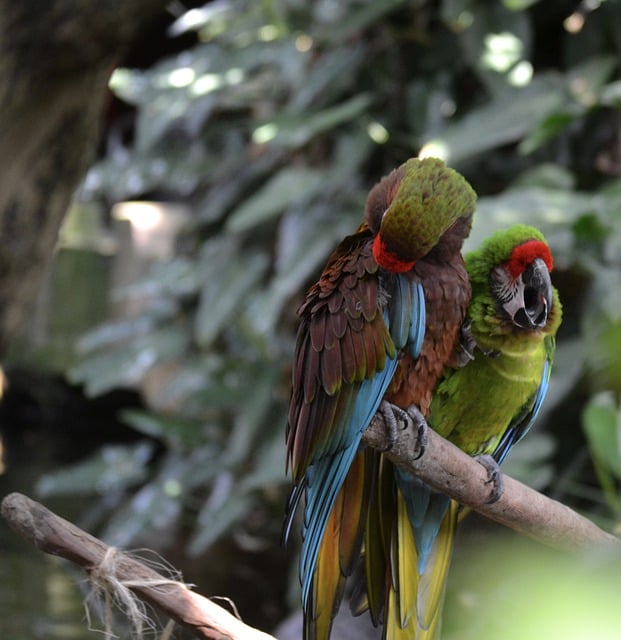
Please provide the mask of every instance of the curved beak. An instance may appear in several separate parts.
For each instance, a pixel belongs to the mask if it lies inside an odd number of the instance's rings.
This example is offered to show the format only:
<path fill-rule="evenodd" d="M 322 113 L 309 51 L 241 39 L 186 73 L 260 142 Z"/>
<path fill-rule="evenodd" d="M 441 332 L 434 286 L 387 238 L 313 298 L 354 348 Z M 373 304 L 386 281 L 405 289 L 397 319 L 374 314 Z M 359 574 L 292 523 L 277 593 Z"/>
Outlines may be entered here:
<path fill-rule="evenodd" d="M 514 307 L 511 314 L 515 324 L 526 329 L 538 329 L 544 327 L 547 321 L 549 312 L 552 306 L 552 284 L 548 269 L 543 259 L 537 258 L 528 266 L 522 275 L 514 301 Z"/>

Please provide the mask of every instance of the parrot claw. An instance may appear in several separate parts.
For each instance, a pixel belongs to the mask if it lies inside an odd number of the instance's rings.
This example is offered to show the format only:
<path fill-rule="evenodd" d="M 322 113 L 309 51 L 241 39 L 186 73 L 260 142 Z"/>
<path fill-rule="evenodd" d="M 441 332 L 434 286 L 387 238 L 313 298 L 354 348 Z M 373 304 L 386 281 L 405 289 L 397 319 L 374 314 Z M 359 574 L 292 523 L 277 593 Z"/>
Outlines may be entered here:
<path fill-rule="evenodd" d="M 475 456 L 475 460 L 485 468 L 487 473 L 488 478 L 486 482 L 488 484 L 493 484 L 490 496 L 486 502 L 486 504 L 491 504 L 497 502 L 504 493 L 504 485 L 503 476 L 498 464 L 494 458 L 490 455 L 484 454 Z"/>
<path fill-rule="evenodd" d="M 461 334 L 461 339 L 457 355 L 457 366 L 460 367 L 466 366 L 470 361 L 474 360 L 474 351 L 477 347 L 477 344 L 472 332 L 472 324 L 471 320 L 466 320 L 461 326 L 460 332 Z"/>
<path fill-rule="evenodd" d="M 417 434 L 417 448 L 419 449 L 418 453 L 414 459 L 417 460 L 422 457 L 428 444 L 428 433 L 427 435 L 428 425 L 422 413 L 416 405 L 411 405 L 407 410 L 407 415 L 411 422 L 413 428 L 416 428 Z"/>
<path fill-rule="evenodd" d="M 477 343 L 472 332 L 472 324 L 471 320 L 467 320 L 462 325 L 460 330 L 461 340 L 456 355 L 457 367 L 464 367 L 470 362 L 475 359 L 475 350 L 477 349 L 486 357 L 497 357 L 499 352 L 492 349 L 485 350 Z"/>
<path fill-rule="evenodd" d="M 388 444 L 382 451 L 386 452 L 391 450 L 397 440 L 399 428 L 398 422 L 402 423 L 401 431 L 409 427 L 417 429 L 417 446 L 419 452 L 415 459 L 420 458 L 424 452 L 428 442 L 427 431 L 428 426 L 424 417 L 416 405 L 409 406 L 407 410 L 397 406 L 387 401 L 383 401 L 380 407 L 380 412 L 383 416 L 388 437 Z"/>
<path fill-rule="evenodd" d="M 387 401 L 382 401 L 379 410 L 383 418 L 388 438 L 388 444 L 380 451 L 385 452 L 389 451 L 393 448 L 398 436 L 398 419 L 403 419 L 401 414 L 405 413 L 402 409 Z"/>

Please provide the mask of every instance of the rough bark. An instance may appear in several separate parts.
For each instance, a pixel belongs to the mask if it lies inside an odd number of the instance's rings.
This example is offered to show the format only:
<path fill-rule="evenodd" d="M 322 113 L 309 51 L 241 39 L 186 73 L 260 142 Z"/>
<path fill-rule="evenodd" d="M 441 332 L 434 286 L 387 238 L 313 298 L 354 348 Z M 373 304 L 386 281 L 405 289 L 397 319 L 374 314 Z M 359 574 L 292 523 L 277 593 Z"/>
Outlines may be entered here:
<path fill-rule="evenodd" d="M 428 440 L 421 456 L 417 443 L 417 435 L 413 429 L 405 429 L 399 433 L 396 442 L 386 454 L 393 463 L 423 480 L 433 488 L 448 495 L 464 505 L 495 521 L 556 549 L 568 551 L 581 551 L 601 545 L 620 545 L 619 539 L 601 529 L 591 521 L 564 505 L 503 474 L 504 492 L 496 502 L 489 503 L 492 488 L 488 480 L 488 473 L 482 465 L 429 428 L 427 432 Z M 389 442 L 383 419 L 378 413 L 362 437 L 368 446 L 384 450 Z"/>
<path fill-rule="evenodd" d="M 60 224 L 76 187 L 86 171 L 98 138 L 102 111 L 106 103 L 108 77 L 134 37 L 151 19 L 164 11 L 166 0 L 133 0 L 129 3 L 110 0 L 52 0 L 48 2 L 0 0 L 0 247 L 0 357 L 22 322 L 35 296 L 54 248 Z"/>

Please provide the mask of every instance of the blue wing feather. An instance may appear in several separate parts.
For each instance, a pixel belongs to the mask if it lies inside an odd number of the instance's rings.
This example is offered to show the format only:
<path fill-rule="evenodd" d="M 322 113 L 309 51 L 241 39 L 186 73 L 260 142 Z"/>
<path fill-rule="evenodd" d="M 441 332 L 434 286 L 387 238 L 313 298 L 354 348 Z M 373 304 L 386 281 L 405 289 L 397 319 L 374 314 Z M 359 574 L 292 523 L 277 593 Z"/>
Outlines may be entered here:
<path fill-rule="evenodd" d="M 539 413 L 548 389 L 551 370 L 551 359 L 547 358 L 544 364 L 541 381 L 538 389 L 524 409 L 511 423 L 494 451 L 492 455 L 498 464 L 502 463 L 513 446 L 523 438 L 530 429 L 535 421 Z"/>
<path fill-rule="evenodd" d="M 332 508 L 360 445 L 362 434 L 379 408 L 383 397 L 397 369 L 399 358 L 399 353 L 395 358 L 387 357 L 385 367 L 372 377 L 357 383 L 352 388 L 337 431 L 343 435 L 343 448 L 332 455 L 320 457 L 308 467 L 306 474 L 306 504 L 303 529 L 303 540 L 300 563 L 300 577 L 303 607 L 307 607 L 318 552 Z M 412 353 L 418 356 L 424 336 L 425 314 L 425 305 L 422 285 L 411 282 L 404 276 L 399 275 L 395 279 L 391 300 L 384 311 L 384 318 L 398 353 L 409 345 Z"/>
<path fill-rule="evenodd" d="M 352 411 L 345 414 L 350 436 L 344 450 L 330 456 L 324 456 L 308 467 L 307 476 L 305 520 L 302 533 L 303 537 L 300 565 L 300 579 L 302 586 L 302 601 L 306 608 L 319 548 L 328 519 L 336 498 L 359 447 L 363 431 L 368 425 L 379 407 L 382 398 L 396 370 L 397 358 L 388 360 L 384 369 L 374 377 L 362 382 L 355 393 L 356 397 Z"/>
<path fill-rule="evenodd" d="M 417 310 L 416 314 L 412 314 L 409 333 L 410 354 L 417 359 L 420 354 L 425 334 L 426 312 L 423 286 L 414 282 L 409 283 L 412 290 L 412 308 Z"/>
<path fill-rule="evenodd" d="M 450 500 L 446 495 L 435 492 L 421 480 L 395 467 L 395 477 L 406 504 L 409 519 L 413 529 L 415 542 L 418 554 L 418 571 L 420 575 L 424 572 L 435 540 L 447 510 Z"/>

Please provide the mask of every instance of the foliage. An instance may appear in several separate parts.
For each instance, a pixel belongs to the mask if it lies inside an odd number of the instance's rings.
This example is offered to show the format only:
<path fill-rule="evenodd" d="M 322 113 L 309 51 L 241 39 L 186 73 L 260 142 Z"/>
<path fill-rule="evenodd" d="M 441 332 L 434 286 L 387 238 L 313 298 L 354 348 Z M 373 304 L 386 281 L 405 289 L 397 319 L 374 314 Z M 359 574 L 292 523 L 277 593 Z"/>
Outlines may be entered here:
<path fill-rule="evenodd" d="M 117 69 L 110 85 L 118 97 L 136 109 L 131 136 L 112 123 L 105 155 L 90 171 L 80 198 L 107 202 L 146 198 L 188 203 L 193 211 L 173 259 L 154 263 L 149 276 L 117 293 L 117 302 L 140 311 L 94 329 L 82 339 L 80 362 L 68 374 L 92 395 L 128 385 L 145 390 L 146 409 L 123 416 L 135 430 L 162 445 L 149 459 L 147 478 L 126 472 L 105 488 L 101 509 L 114 508 L 108 532 L 126 544 L 139 525 L 159 528 L 181 520 L 189 535 L 188 550 L 198 555 L 231 530 L 248 546 L 277 539 L 284 494 L 283 438 L 296 306 L 334 244 L 359 224 L 366 191 L 386 171 L 418 152 L 441 156 L 467 176 L 481 196 L 469 247 L 496 228 L 520 220 L 542 228 L 553 246 L 565 315 L 550 394 L 540 426 L 507 463 L 507 472 L 536 474 L 538 486 L 547 487 L 605 519 L 621 516 L 619 425 L 621 325 L 621 217 L 621 160 L 619 153 L 621 3 L 611 1 L 581 6 L 570 15 L 564 2 L 453 0 L 441 2 L 369 1 L 232 0 L 211 3 L 180 15 L 169 31 L 174 36 L 195 32 L 195 45 L 144 70 Z M 134 444 L 122 458 L 117 450 L 89 461 L 95 479 L 103 462 L 125 464 L 146 451 Z M 576 416 L 584 406 L 584 429 L 607 503 L 594 486 Z M 61 474 L 45 478 L 40 486 L 48 492 L 66 490 L 66 481 Z"/>
<path fill-rule="evenodd" d="M 492 540 L 468 540 L 468 563 L 454 566 L 450 574 L 447 602 L 448 614 L 445 618 L 442 637 L 448 640 L 464 640 L 500 637 L 510 640 L 521 640 L 525 638 L 562 638 L 566 640 L 577 640 L 586 636 L 595 640 L 612 640 L 617 637 L 621 616 L 618 605 L 620 558 L 618 553 L 593 552 L 580 557 L 555 552 L 526 540 L 501 535 Z M 487 577 L 483 580 L 473 580 L 472 566 Z"/>

